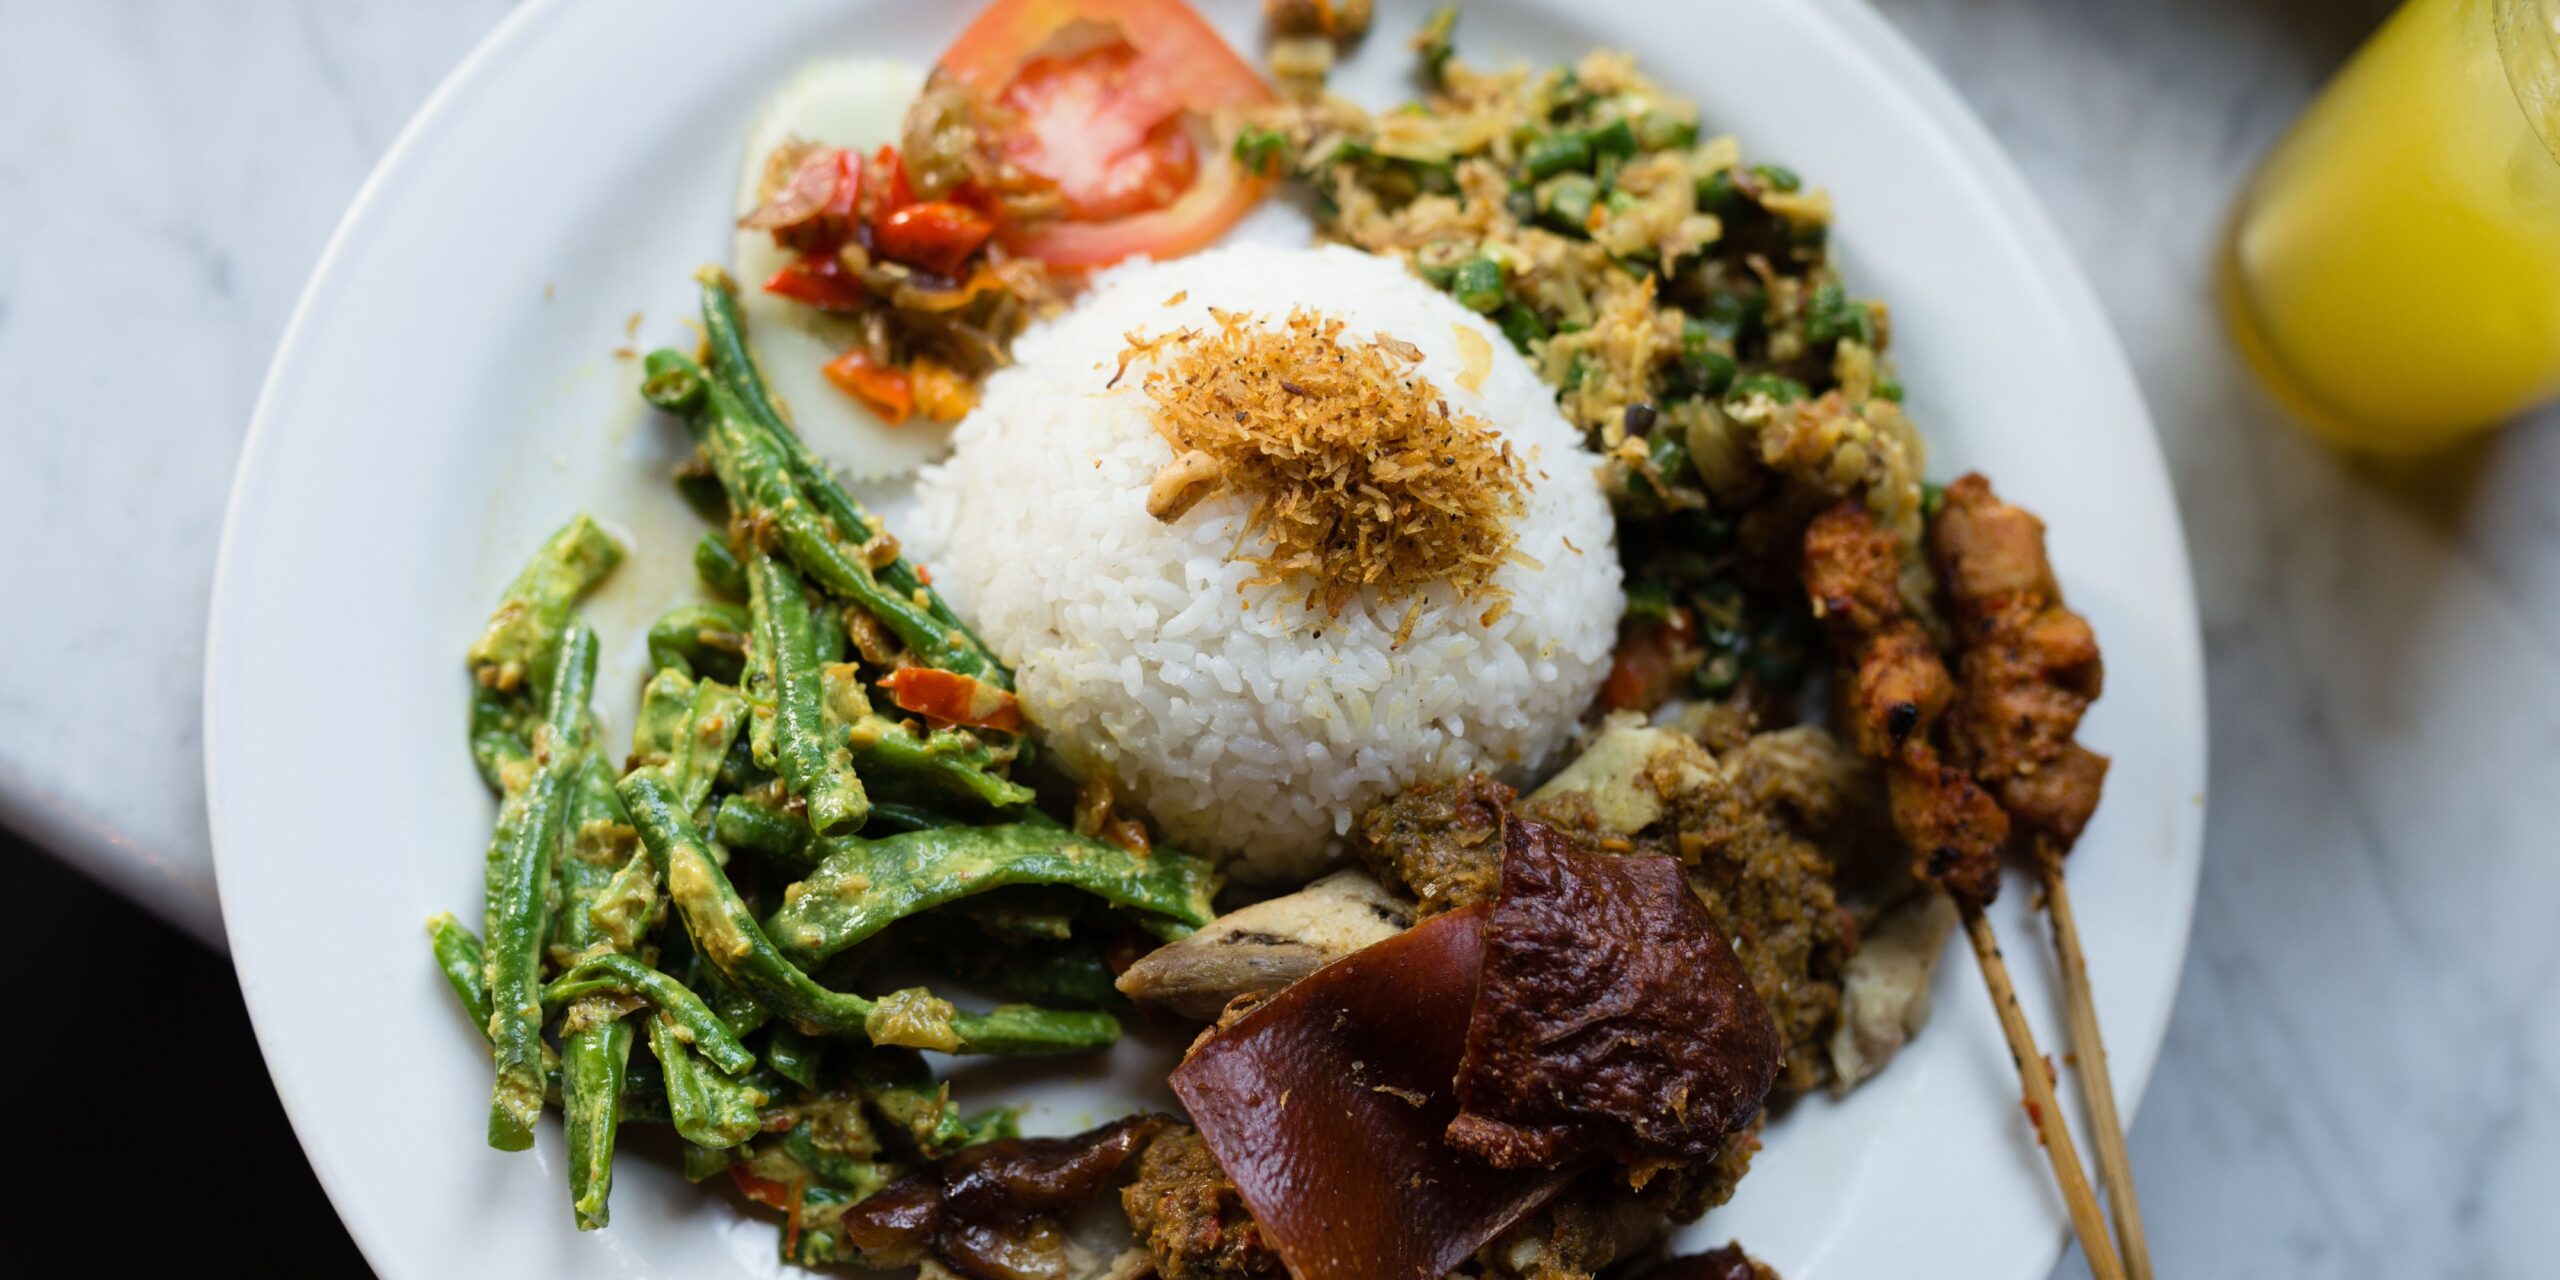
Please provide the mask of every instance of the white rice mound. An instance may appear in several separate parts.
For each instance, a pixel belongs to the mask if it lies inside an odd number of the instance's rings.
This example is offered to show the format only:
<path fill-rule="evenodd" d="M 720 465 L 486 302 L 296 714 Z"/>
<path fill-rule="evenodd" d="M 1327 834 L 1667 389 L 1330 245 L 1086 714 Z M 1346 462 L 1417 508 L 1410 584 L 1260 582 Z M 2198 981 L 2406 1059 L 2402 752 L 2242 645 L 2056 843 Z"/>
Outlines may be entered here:
<path fill-rule="evenodd" d="M 939 586 L 1017 676 L 1018 694 L 1047 751 L 1079 778 L 1104 770 L 1178 846 L 1217 858 L 1251 882 L 1307 877 L 1333 858 L 1360 810 L 1411 783 L 1485 769 L 1520 784 L 1541 774 L 1606 675 L 1623 603 L 1612 521 L 1592 456 L 1527 364 L 1489 324 L 1389 260 L 1346 248 L 1234 247 L 1106 272 L 1074 311 L 1021 337 L 1013 365 L 986 381 L 980 406 L 955 430 L 953 455 L 919 477 L 922 522 L 909 539 Z M 1305 586 L 1238 590 L 1254 569 L 1229 558 L 1251 504 L 1235 494 L 1209 498 L 1170 526 L 1145 512 L 1149 482 L 1171 452 L 1150 424 L 1142 360 L 1106 390 L 1130 333 L 1212 326 L 1211 306 L 1276 322 L 1301 305 L 1344 319 L 1346 343 L 1388 333 L 1422 350 L 1421 371 L 1458 411 L 1494 424 L 1524 461 L 1528 482 L 1516 546 L 1540 566 L 1509 565 L 1496 573 L 1510 609 L 1487 627 L 1481 598 L 1453 608 L 1450 588 L 1435 585 L 1405 645 L 1389 650 L 1408 603 L 1358 598 L 1335 619 L 1304 607 Z M 1461 328 L 1482 338 L 1492 359 L 1475 391 L 1464 387 Z"/>

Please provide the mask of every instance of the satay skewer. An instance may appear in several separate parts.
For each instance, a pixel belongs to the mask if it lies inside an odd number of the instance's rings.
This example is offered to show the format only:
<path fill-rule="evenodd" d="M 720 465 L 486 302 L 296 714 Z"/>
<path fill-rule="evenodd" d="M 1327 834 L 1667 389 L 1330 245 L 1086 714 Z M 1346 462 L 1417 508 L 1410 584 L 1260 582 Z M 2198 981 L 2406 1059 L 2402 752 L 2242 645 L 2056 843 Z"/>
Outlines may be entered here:
<path fill-rule="evenodd" d="M 2019 1003 L 1993 930 L 1982 910 L 1959 897 L 1959 909 L 2026 1094 L 2027 1108 L 2095 1280 L 2127 1280 L 2126 1272 L 2057 1099 L 2049 1063 L 2039 1049 Z"/>
<path fill-rule="evenodd" d="M 1942 760 L 1933 734 L 1956 693 L 1954 681 L 1928 633 L 1908 614 L 1900 596 L 1901 546 L 1858 502 L 1843 501 L 1815 518 L 1805 533 L 1804 582 L 1813 611 L 1831 632 L 1842 674 L 1835 691 L 1852 745 L 1884 768 L 1893 826 L 1914 855 L 1914 874 L 1949 895 L 1960 911 L 2026 1094 L 2027 1108 L 2096 1280 L 2126 1280 L 2124 1268 L 2057 1101 L 2047 1061 L 2035 1043 L 1983 909 L 2000 892 L 2001 852 L 2011 844 L 2012 820 L 1995 798 L 1967 771 Z"/>
<path fill-rule="evenodd" d="M 2152 1268 L 2122 1123 L 2119 1118 L 2105 1048 L 2060 856 L 2042 845 L 2036 851 L 2051 932 L 2060 961 L 2062 992 L 2075 1066 L 2081 1076 L 2097 1161 L 2129 1280 L 2152 1280 Z"/>
<path fill-rule="evenodd" d="M 2093 629 L 2066 605 L 2045 547 L 2044 524 L 2029 511 L 2001 500 L 1984 477 L 1967 474 L 1948 485 L 1928 529 L 1928 544 L 1962 642 L 1960 690 L 1949 714 L 1949 742 L 1955 759 L 1995 794 L 2015 822 L 2016 843 L 2032 857 L 2041 878 L 2060 972 L 2062 997 L 2100 1171 L 2131 1280 L 2151 1280 L 2152 1272 L 2122 1127 L 2062 863 L 2098 805 L 2108 761 L 2076 742 L 2079 720 L 2103 687 L 2104 665 Z"/>

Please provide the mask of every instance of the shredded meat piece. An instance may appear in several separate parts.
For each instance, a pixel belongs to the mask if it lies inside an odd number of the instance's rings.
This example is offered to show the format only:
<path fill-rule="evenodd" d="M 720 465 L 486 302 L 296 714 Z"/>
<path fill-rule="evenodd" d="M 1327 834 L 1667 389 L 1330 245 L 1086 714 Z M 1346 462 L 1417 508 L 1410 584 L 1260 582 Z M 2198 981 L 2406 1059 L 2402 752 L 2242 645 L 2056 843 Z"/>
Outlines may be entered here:
<path fill-rule="evenodd" d="M 1450 784 L 1418 784 L 1363 813 L 1352 835 L 1355 849 L 1382 883 L 1419 899 L 1416 921 L 1492 899 L 1501 882 L 1503 850 L 1502 827 L 1515 795 L 1511 788 L 1483 775 L 1472 775 Z"/>
<path fill-rule="evenodd" d="M 1220 1168 L 1196 1129 L 1186 1125 L 1172 1128 L 1150 1144 L 1140 1160 L 1136 1178 L 1122 1193 L 1124 1210 L 1153 1257 L 1160 1280 L 1228 1277 L 1281 1278 L 1288 1273 L 1241 1201 L 1236 1186 Z"/>
<path fill-rule="evenodd" d="M 2103 665 L 2096 637 L 2084 618 L 2065 607 L 2046 554 L 2043 523 L 2032 513 L 1999 499 L 1983 476 L 1970 473 L 1947 487 L 1944 506 L 1929 528 L 1929 543 L 1961 641 L 1958 689 L 1948 717 L 1949 756 L 1994 793 L 2017 826 L 2039 837 L 2057 855 L 2074 844 L 2097 805 L 2109 761 L 2074 741 L 2079 721 L 2103 687 Z"/>
<path fill-rule="evenodd" d="M 1954 683 L 1926 632 L 1904 609 L 1897 585 L 1901 572 L 1899 544 L 1860 504 L 1843 501 L 1816 518 L 1806 531 L 1804 561 L 1805 587 L 1829 630 L 1842 675 L 1836 691 L 1851 742 L 1861 753 L 1886 764 L 1889 804 L 1895 827 L 1913 852 L 1915 874 L 1946 889 L 1962 906 L 1978 909 L 1997 896 L 2000 852 L 2009 835 L 2007 815 L 1970 774 L 1943 761 L 1933 733 L 1955 694 Z"/>

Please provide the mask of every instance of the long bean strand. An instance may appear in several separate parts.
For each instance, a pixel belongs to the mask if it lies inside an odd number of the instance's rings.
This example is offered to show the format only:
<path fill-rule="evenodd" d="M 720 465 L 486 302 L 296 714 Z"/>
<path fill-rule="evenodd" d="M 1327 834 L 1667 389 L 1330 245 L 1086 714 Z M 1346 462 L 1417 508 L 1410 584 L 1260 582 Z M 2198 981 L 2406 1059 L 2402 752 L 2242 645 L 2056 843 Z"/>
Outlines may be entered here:
<path fill-rule="evenodd" d="M 804 801 L 810 826 L 821 835 L 858 830 L 868 810 L 868 800 L 846 746 L 827 735 L 826 692 L 814 612 L 799 577 L 776 557 L 760 552 L 749 558 L 752 611 L 759 678 L 771 680 L 772 757 L 790 793 Z"/>
<path fill-rule="evenodd" d="M 500 1150 L 523 1150 L 531 1145 L 533 1125 L 543 1106 L 541 966 L 550 917 L 554 861 L 563 837 L 569 780 L 580 759 L 579 739 L 595 669 L 596 643 L 592 630 L 574 623 L 565 636 L 544 701 L 544 720 L 534 733 L 535 770 L 497 883 L 496 912 L 488 923 L 487 964 L 495 1070 L 488 1138 Z"/>

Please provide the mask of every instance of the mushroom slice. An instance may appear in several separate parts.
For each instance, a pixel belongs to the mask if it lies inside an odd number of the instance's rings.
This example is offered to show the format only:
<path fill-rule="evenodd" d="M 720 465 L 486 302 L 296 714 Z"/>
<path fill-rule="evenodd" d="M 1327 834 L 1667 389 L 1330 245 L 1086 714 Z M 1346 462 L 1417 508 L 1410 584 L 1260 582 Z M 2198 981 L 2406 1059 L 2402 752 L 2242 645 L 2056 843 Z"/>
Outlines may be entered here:
<path fill-rule="evenodd" d="M 1274 993 L 1327 964 L 1394 935 L 1412 924 L 1413 904 L 1388 891 L 1364 871 L 1346 870 L 1321 878 L 1301 890 L 1230 912 L 1189 936 L 1142 957 L 1117 979 L 1118 989 L 1133 1000 L 1155 1004 L 1202 1021 L 1214 1020 L 1236 997 Z"/>

